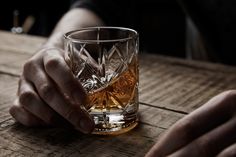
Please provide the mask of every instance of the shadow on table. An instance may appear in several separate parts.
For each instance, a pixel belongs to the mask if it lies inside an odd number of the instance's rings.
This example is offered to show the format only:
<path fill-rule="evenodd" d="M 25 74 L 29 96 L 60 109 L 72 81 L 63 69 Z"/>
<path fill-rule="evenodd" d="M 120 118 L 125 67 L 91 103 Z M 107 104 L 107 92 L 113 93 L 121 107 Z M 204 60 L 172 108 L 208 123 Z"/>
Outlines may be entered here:
<path fill-rule="evenodd" d="M 121 156 L 143 156 L 150 148 L 154 144 L 156 137 L 158 137 L 162 130 L 154 129 L 150 126 L 140 125 L 131 131 L 127 133 L 121 135 L 115 136 L 108 136 L 86 135 L 72 129 L 58 128 L 32 128 L 26 127 L 18 123 L 14 122 L 14 119 L 9 119 L 6 126 L 1 126 L 0 130 L 1 134 L 0 141 L 2 147 L 0 147 L 0 154 L 7 151 L 11 151 L 11 155 L 34 155 L 59 156 L 89 156 L 116 156 L 117 154 L 121 154 Z"/>

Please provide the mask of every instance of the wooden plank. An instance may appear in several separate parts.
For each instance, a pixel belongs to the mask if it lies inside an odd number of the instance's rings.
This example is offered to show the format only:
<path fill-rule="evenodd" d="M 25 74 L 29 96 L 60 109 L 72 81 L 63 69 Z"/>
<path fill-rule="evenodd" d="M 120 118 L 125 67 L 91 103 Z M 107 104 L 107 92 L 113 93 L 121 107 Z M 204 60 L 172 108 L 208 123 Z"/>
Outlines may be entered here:
<path fill-rule="evenodd" d="M 140 53 L 140 57 L 145 63 L 143 64 L 149 64 L 157 61 L 160 63 L 171 64 L 169 65 L 176 66 L 182 66 L 186 68 L 188 67 L 191 69 L 201 70 L 208 71 L 212 71 L 226 73 L 230 73 L 235 72 L 236 68 L 235 66 L 231 66 L 218 63 L 207 62 L 195 60 L 190 60 L 179 58 L 175 58 L 168 56 L 155 55 L 155 54 Z"/>
<path fill-rule="evenodd" d="M 26 61 L 28 59 L 31 57 L 31 54 L 24 53 L 20 53 L 12 51 L 4 51 L 0 50 L 0 72 L 5 73 L 16 76 L 18 76 L 22 73 L 23 65 Z"/>
<path fill-rule="evenodd" d="M 0 156 L 32 156 L 36 155 L 45 156 L 99 156 L 103 157 L 106 156 L 118 156 L 131 157 L 135 156 L 139 157 L 144 156 L 151 147 L 165 130 L 165 128 L 169 128 L 174 122 L 185 115 L 161 109 L 157 109 L 143 105 L 140 105 L 140 113 L 142 116 L 140 124 L 138 127 L 128 133 L 117 136 L 108 136 L 86 135 L 80 133 L 74 130 L 68 130 L 61 128 L 31 128 L 25 127 L 17 123 L 15 123 L 13 119 L 9 118 L 3 122 L 0 123 Z"/>
<path fill-rule="evenodd" d="M 16 92 L 18 84 L 18 77 L 14 77 L 7 75 L 0 74 L 0 111 L 3 111 L 4 109 L 5 108 L 10 105 L 10 104 L 16 97 Z"/>
<path fill-rule="evenodd" d="M 22 70 L 23 63 L 28 59 L 35 53 L 37 49 L 39 49 L 46 40 L 46 38 L 36 36 L 24 35 L 13 34 L 5 31 L 0 31 L 0 72 L 6 73 L 18 76 L 21 74 Z"/>
<path fill-rule="evenodd" d="M 24 53 L 28 53 L 30 54 L 35 53 L 36 50 L 39 49 L 46 40 L 46 38 L 37 36 L 26 35 L 20 34 L 15 34 L 5 31 L 0 31 L 0 51 L 13 52 Z"/>
<path fill-rule="evenodd" d="M 14 126 L 8 126 L 1 128 L 0 135 L 0 156 L 83 156 L 81 157 L 96 156 L 100 157 L 109 156 L 114 156 L 129 157 L 138 156 L 142 157 L 149 150 L 151 146 L 155 143 L 156 139 L 163 131 L 162 129 L 146 125 L 141 125 L 132 131 L 118 136 L 106 136 L 84 135 L 76 131 L 57 128 L 46 128 L 42 129 L 38 128 L 27 128 L 17 124 L 12 125 Z"/>
<path fill-rule="evenodd" d="M 151 104 L 154 106 L 168 109 L 185 113 L 188 113 L 200 106 L 213 96 L 225 90 L 235 88 L 236 86 L 236 68 L 219 64 L 214 64 L 196 61 L 186 61 L 186 60 L 147 54 L 140 54 L 140 101 L 147 104 Z M 0 35 L 7 39 L 4 43 L 0 45 L 0 71 L 14 75 L 19 76 L 22 71 L 22 65 L 32 54 L 46 39 L 30 36 L 9 34 L 5 32 L 0 32 Z M 22 46 L 20 41 L 24 41 Z M 5 47 L 6 51 L 1 49 Z"/>
<path fill-rule="evenodd" d="M 217 64 L 212 64 L 200 62 L 194 62 L 184 61 L 179 59 L 175 59 L 165 58 L 158 56 L 147 55 L 141 56 L 142 58 L 140 61 L 141 68 L 140 69 L 140 101 L 147 104 L 151 104 L 154 106 L 182 112 L 185 113 L 189 113 L 203 104 L 210 98 L 219 93 L 226 90 L 236 88 L 236 68 L 228 66 Z"/>
<path fill-rule="evenodd" d="M 177 120 L 185 115 L 181 115 L 181 114 L 145 106 L 144 104 L 140 106 L 141 121 L 139 126 L 133 130 L 125 134 L 117 136 L 107 136 L 85 135 L 78 132 L 74 130 L 68 130 L 61 128 L 33 128 L 25 127 L 17 123 L 8 115 L 8 118 L 0 123 L 0 156 L 33 156 L 35 155 L 46 156 L 102 156 L 100 157 L 109 156 L 117 156 L 118 153 L 120 157 L 121 156 L 130 157 L 136 156 L 140 157 L 145 155 L 145 154 L 156 141 L 166 128 L 168 128 Z M 149 116 L 151 112 L 153 116 Z"/>
<path fill-rule="evenodd" d="M 74 130 L 68 130 L 60 128 L 33 128 L 25 127 L 15 122 L 8 113 L 8 110 L 15 98 L 18 77 L 14 77 L 10 75 L 0 74 L 0 88 L 1 90 L 0 95 L 0 156 L 83 156 L 117 156 L 117 154 L 122 157 L 144 156 L 145 154 L 156 141 L 159 138 L 160 134 L 168 128 L 179 119 L 185 115 L 183 114 L 177 113 L 170 111 L 161 109 L 146 105 L 140 104 L 140 123 L 138 127 L 128 133 L 117 136 L 108 136 L 84 135 Z"/>
<path fill-rule="evenodd" d="M 9 124 L 10 120 L 12 124 L 12 122 L 14 122 L 9 114 L 9 109 L 16 97 L 16 91 L 18 82 L 18 78 L 17 77 L 13 77 L 9 75 L 6 75 L 0 74 L 0 128 L 5 126 Z"/>
<path fill-rule="evenodd" d="M 236 87 L 236 68 L 224 65 L 182 60 L 151 55 L 140 55 L 140 114 L 140 125 L 136 128 L 128 133 L 117 136 L 105 136 L 85 135 L 73 130 L 67 130 L 60 128 L 28 128 L 14 122 L 8 112 L 8 110 L 15 98 L 18 77 L 21 73 L 23 64 L 37 49 L 46 39 L 37 37 L 19 36 L 0 31 L 0 120 L 0 156 L 94 156 L 131 156 L 143 156 L 150 148 L 164 131 L 185 115 L 201 105 L 211 97 L 216 94 L 224 90 Z"/>
<path fill-rule="evenodd" d="M 159 108 L 156 108 L 156 106 L 152 106 L 148 104 L 144 104 L 140 103 L 139 109 L 140 117 L 140 122 L 147 125 L 154 126 L 158 128 L 167 129 L 171 126 L 177 121 L 185 115 L 184 113 L 180 113 L 167 110 Z"/>
<path fill-rule="evenodd" d="M 188 113 L 200 106 L 213 96 L 225 90 L 235 88 L 236 68 L 218 64 L 214 64 L 196 61 L 186 61 L 186 60 L 147 54 L 143 55 L 141 53 L 140 58 L 140 101 L 144 103 L 159 107 L 182 112 L 184 113 Z M 31 37 L 22 35 L 22 36 L 10 34 L 11 40 L 9 41 L 13 42 L 16 37 L 16 41 L 25 40 L 27 44 L 23 46 L 19 45 L 13 45 L 22 51 L 15 51 L 16 48 L 10 48 L 9 43 L 5 43 L 8 50 L 6 51 L 1 50 L 1 45 L 0 48 L 0 71 L 17 76 L 21 75 L 23 63 L 32 55 L 33 50 L 39 45 L 35 43 L 42 43 L 45 39 L 41 39 L 37 40 L 37 37 L 32 37 L 35 40 L 31 40 Z M 10 33 L 0 32 L 0 35 L 6 36 Z M 29 53 L 21 53 L 23 52 L 27 52 L 28 49 Z M 12 37 L 15 37 L 13 41 Z M 28 42 L 29 39 L 32 42 Z"/>

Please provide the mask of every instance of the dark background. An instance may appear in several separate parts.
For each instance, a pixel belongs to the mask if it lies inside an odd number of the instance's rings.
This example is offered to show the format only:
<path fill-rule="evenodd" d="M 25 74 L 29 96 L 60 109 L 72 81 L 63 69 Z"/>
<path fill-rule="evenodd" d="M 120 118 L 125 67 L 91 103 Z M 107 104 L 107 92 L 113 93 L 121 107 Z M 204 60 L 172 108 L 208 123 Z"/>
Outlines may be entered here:
<path fill-rule="evenodd" d="M 47 36 L 50 34 L 56 23 L 61 17 L 69 8 L 70 4 L 70 0 L 57 0 L 59 1 L 51 0 L 30 0 L 32 1 L 24 0 L 10 0 L 6 1 L 1 1 L 0 4 L 0 29 L 6 30 L 10 31 L 13 26 L 13 13 L 16 9 L 19 13 L 19 26 L 23 26 L 22 25 L 27 16 L 31 15 L 35 17 L 35 22 L 33 26 L 28 33 L 30 34 L 43 36 Z"/>
<path fill-rule="evenodd" d="M 137 16 L 139 19 L 140 24 L 138 30 L 143 30 L 140 33 L 140 41 L 141 49 L 149 52 L 153 52 L 162 54 L 164 51 L 164 55 L 170 55 L 180 57 L 185 57 L 185 16 L 182 10 L 175 0 L 149 0 L 147 1 L 137 1 L 140 11 Z M 13 14 L 14 10 L 19 10 L 19 25 L 21 26 L 23 22 L 28 15 L 31 15 L 35 17 L 35 22 L 33 26 L 28 33 L 29 34 L 44 36 L 46 37 L 49 36 L 52 30 L 57 22 L 66 11 L 70 8 L 71 2 L 70 0 L 47 0 L 43 0 L 37 1 L 33 0 L 29 1 L 23 0 L 15 0 L 11 1 L 0 1 L 0 29 L 10 31 L 13 26 Z M 147 25 L 146 23 L 152 23 Z"/>

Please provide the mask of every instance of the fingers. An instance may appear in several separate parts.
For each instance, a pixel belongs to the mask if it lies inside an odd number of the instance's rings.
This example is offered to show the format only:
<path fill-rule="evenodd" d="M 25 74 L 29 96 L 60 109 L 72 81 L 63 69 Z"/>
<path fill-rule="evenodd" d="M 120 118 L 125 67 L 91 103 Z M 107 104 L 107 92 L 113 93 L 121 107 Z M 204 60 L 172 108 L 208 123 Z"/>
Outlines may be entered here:
<path fill-rule="evenodd" d="M 56 126 L 61 126 L 62 124 L 66 126 L 66 124 L 68 125 L 64 119 L 60 116 L 50 107 L 41 100 L 41 99 L 34 90 L 30 82 L 29 82 L 22 77 L 19 83 L 19 92 L 18 90 L 19 98 L 19 102 L 21 106 L 23 106 L 26 110 L 45 122 L 46 124 Z"/>
<path fill-rule="evenodd" d="M 236 110 L 235 104 L 236 90 L 233 91 L 225 92 L 213 98 L 208 102 L 204 105 L 190 114 L 179 121 L 168 130 L 164 135 L 152 148 L 148 153 L 147 156 L 165 156 L 172 153 L 191 142 L 195 139 L 209 131 L 213 129 L 222 124 L 228 120 L 235 114 Z"/>
<path fill-rule="evenodd" d="M 225 123 L 213 130 L 207 133 L 195 140 L 189 144 L 187 146 L 183 147 L 173 154 L 169 156 L 187 156 L 191 153 L 191 157 L 199 157 L 199 156 L 203 157 L 214 156 L 218 154 L 222 150 L 230 145 L 236 141 L 236 133 L 235 135 L 236 129 L 236 116 Z"/>
<path fill-rule="evenodd" d="M 88 133 L 92 131 L 94 127 L 94 122 L 89 116 L 87 112 L 83 111 L 80 107 L 81 103 L 85 96 L 83 94 L 79 89 L 74 87 L 75 85 L 67 84 L 75 81 L 71 78 L 68 78 L 69 72 L 66 73 L 62 71 L 70 70 L 63 68 L 60 74 L 60 69 L 56 69 L 59 68 L 66 67 L 66 63 L 61 61 L 63 60 L 58 59 L 61 54 L 56 50 L 52 50 L 49 52 L 55 55 L 52 60 L 53 64 L 49 63 L 45 63 L 45 68 L 42 66 L 38 66 L 35 61 L 31 61 L 26 64 L 24 68 L 24 75 L 26 79 L 33 83 L 41 99 L 55 111 L 70 122 L 76 128 L 84 133 Z M 70 99 L 70 95 L 67 93 L 72 87 L 72 91 L 76 89 L 79 93 L 77 99 L 80 100 L 80 103 L 71 103 L 74 101 L 67 101 L 62 93 L 66 93 Z M 51 69 L 49 66 L 54 66 L 53 68 L 57 73 L 49 75 L 54 76 L 55 81 L 51 79 L 45 71 L 46 67 Z M 57 67 L 56 62 L 61 62 L 57 63 L 62 67 Z M 47 53 L 43 55 L 45 57 L 50 54 Z M 54 83 L 62 83 L 61 86 Z M 49 70 L 49 72 L 53 72 L 53 70 Z M 58 86 L 63 88 L 58 89 Z M 66 81 L 61 81 L 58 79 L 64 80 Z M 79 86 L 78 82 L 76 85 Z"/>
<path fill-rule="evenodd" d="M 218 153 L 217 157 L 235 157 L 236 155 L 236 143 L 232 145 L 225 149 L 219 154 Z"/>
<path fill-rule="evenodd" d="M 55 81 L 55 82 L 59 87 L 65 96 L 69 97 L 71 102 L 80 105 L 84 103 L 85 103 L 86 98 L 86 94 L 82 86 L 75 78 L 68 66 L 66 65 L 63 57 L 59 55 L 57 55 L 57 52 L 55 52 L 46 55 L 43 60 L 45 69 L 47 73 L 51 78 L 51 79 Z"/>
<path fill-rule="evenodd" d="M 12 117 L 16 119 L 16 121 L 17 121 L 26 126 L 44 126 L 45 124 L 44 122 L 26 110 L 21 106 L 19 104 L 18 98 L 14 103 L 14 105 L 10 108 L 9 112 L 12 116 Z"/>

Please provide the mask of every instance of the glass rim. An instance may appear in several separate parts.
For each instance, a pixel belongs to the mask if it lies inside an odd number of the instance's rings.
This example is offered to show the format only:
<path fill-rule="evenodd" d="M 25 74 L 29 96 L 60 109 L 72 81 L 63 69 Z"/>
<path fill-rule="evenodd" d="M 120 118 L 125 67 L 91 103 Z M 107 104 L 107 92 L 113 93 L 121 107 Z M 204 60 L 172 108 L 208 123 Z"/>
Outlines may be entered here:
<path fill-rule="evenodd" d="M 64 37 L 64 39 L 71 40 L 72 42 L 79 43 L 99 43 L 116 42 L 122 42 L 137 38 L 138 38 L 139 35 L 137 31 L 133 29 L 124 27 L 118 27 L 102 26 L 97 26 L 95 27 L 87 27 L 71 31 L 68 32 L 63 35 Z M 99 29 L 116 30 L 124 31 L 128 31 L 134 33 L 131 36 L 122 38 L 108 39 L 102 40 L 96 39 L 98 40 L 92 39 L 76 39 L 69 37 L 72 35 L 77 32 L 79 32 L 87 30 L 99 30 Z"/>

